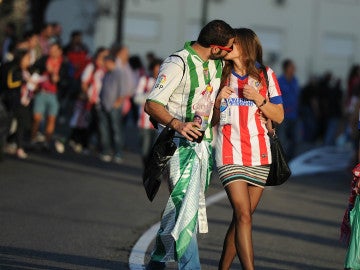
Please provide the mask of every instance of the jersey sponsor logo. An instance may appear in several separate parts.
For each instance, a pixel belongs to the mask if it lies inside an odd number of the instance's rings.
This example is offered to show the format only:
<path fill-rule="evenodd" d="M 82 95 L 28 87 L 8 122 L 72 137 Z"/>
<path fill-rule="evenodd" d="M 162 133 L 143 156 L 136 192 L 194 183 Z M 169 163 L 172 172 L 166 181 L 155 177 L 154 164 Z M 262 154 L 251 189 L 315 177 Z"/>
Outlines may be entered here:
<path fill-rule="evenodd" d="M 206 110 L 206 108 L 207 106 L 203 104 L 199 104 L 197 103 L 192 106 L 193 110 L 198 111 L 202 111 Z M 213 102 L 210 103 L 213 105 Z"/>
<path fill-rule="evenodd" d="M 161 75 L 157 78 L 157 80 L 155 85 L 155 89 L 156 88 L 162 89 L 164 86 L 166 82 L 166 76 L 167 75 L 163 74 Z"/>
<path fill-rule="evenodd" d="M 255 106 L 255 103 L 251 100 L 249 100 L 245 98 L 228 98 L 227 103 L 228 101 L 229 106 L 249 106 L 247 107 Z"/>

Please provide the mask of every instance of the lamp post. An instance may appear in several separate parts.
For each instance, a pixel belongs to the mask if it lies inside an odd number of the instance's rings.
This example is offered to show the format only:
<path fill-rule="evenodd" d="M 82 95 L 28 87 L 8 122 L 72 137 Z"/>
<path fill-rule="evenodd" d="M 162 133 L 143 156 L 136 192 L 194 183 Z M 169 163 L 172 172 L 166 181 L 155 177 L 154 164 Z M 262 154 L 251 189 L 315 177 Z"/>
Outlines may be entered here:
<path fill-rule="evenodd" d="M 123 28 L 124 22 L 125 4 L 126 0 L 119 0 L 118 3 L 117 19 L 116 38 L 116 43 L 118 44 L 122 44 L 123 38 Z"/>

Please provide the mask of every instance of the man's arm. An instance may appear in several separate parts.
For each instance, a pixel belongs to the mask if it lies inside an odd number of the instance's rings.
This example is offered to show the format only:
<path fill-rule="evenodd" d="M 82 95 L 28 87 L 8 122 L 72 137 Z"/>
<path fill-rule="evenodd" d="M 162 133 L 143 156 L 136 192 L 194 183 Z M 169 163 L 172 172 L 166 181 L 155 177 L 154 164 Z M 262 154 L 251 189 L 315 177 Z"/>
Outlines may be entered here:
<path fill-rule="evenodd" d="M 202 135 L 199 131 L 200 125 L 194 122 L 183 122 L 178 119 L 174 118 L 166 109 L 163 105 L 154 101 L 147 100 L 145 107 L 145 112 L 149 114 L 152 117 L 158 122 L 166 126 L 167 125 L 185 137 L 187 140 L 192 141 Z"/>

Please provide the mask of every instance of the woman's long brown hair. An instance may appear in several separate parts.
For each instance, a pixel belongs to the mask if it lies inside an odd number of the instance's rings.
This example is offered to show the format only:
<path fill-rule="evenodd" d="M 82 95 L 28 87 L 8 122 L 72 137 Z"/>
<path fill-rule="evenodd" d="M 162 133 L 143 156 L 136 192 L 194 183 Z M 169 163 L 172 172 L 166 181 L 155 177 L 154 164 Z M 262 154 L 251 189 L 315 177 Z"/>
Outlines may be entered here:
<path fill-rule="evenodd" d="M 246 72 L 249 76 L 254 78 L 259 81 L 262 81 L 260 76 L 261 70 L 255 66 L 257 61 L 261 65 L 263 65 L 262 52 L 262 47 L 259 39 L 253 30 L 246 28 L 240 28 L 235 30 L 236 35 L 235 37 L 234 46 L 240 46 L 241 48 L 244 64 L 245 64 Z M 223 69 L 221 84 L 221 88 L 226 85 L 233 67 L 233 61 L 226 61 L 225 65 Z"/>

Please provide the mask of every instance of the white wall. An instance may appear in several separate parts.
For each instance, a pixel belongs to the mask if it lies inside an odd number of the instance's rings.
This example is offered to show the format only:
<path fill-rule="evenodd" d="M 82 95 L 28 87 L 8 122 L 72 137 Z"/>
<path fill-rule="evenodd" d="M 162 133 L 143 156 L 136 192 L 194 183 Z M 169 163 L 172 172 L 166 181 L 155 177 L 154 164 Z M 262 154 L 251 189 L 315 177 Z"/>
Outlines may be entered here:
<path fill-rule="evenodd" d="M 320 74 L 329 69 L 345 80 L 349 68 L 352 63 L 360 62 L 360 0 L 284 0 L 285 5 L 277 5 L 275 0 L 210 0 L 209 9 L 209 20 L 219 18 L 224 20 L 234 27 L 249 27 L 254 29 L 258 34 L 263 44 L 265 61 L 276 60 L 270 63 L 277 73 L 281 73 L 280 64 L 283 59 L 289 57 L 295 60 L 298 68 L 298 76 L 303 84 L 310 74 Z M 174 51 L 182 48 L 185 41 L 191 39 L 196 39 L 200 28 L 201 0 L 128 0 L 126 4 L 124 44 L 128 45 L 131 53 L 143 56 L 149 51 L 153 51 L 159 56 L 164 58 Z M 47 17 L 51 21 L 58 21 L 64 25 L 64 41 L 67 41 L 70 31 L 76 29 L 85 29 L 89 35 L 85 35 L 85 40 L 91 48 L 103 45 L 109 46 L 114 42 L 117 16 L 117 0 L 53 0 L 50 5 Z"/>
<path fill-rule="evenodd" d="M 287 0 L 284 5 L 277 5 L 275 0 L 249 0 L 245 1 L 233 0 L 213 1 L 209 4 L 209 20 L 218 18 L 223 19 L 234 27 L 250 27 L 256 31 L 263 43 L 265 59 L 269 61 L 271 57 L 277 57 L 277 62 L 270 63 L 277 72 L 281 72 L 280 64 L 282 60 L 289 57 L 295 60 L 298 68 L 298 76 L 303 84 L 310 74 L 320 74 L 327 70 L 331 70 L 337 75 L 345 79 L 350 65 L 360 61 L 360 30 L 355 26 L 360 25 L 360 0 Z M 200 28 L 201 0 L 139 0 L 131 1 L 127 8 L 127 16 L 132 19 L 143 16 L 149 16 L 159 21 L 159 27 L 154 39 L 135 39 L 126 34 L 125 41 L 129 46 L 132 52 L 143 54 L 149 50 L 154 50 L 159 56 L 164 57 L 182 46 L 184 40 L 188 39 L 191 32 L 197 33 Z M 338 45 L 348 45 L 350 39 L 352 46 L 352 53 L 333 53 Z M 346 44 L 338 43 L 344 39 Z M 332 41 L 330 45 L 324 41 Z M 130 33 L 131 26 L 127 26 Z"/>
<path fill-rule="evenodd" d="M 96 4 L 96 0 L 53 0 L 49 4 L 45 18 L 46 22 L 59 22 L 62 26 L 63 30 L 62 37 L 63 45 L 67 44 L 69 40 L 71 32 L 75 30 L 81 30 L 83 33 L 83 40 L 88 46 L 91 51 L 95 50 L 94 49 L 94 37 L 93 39 L 94 31 L 94 19 L 97 5 Z"/>

